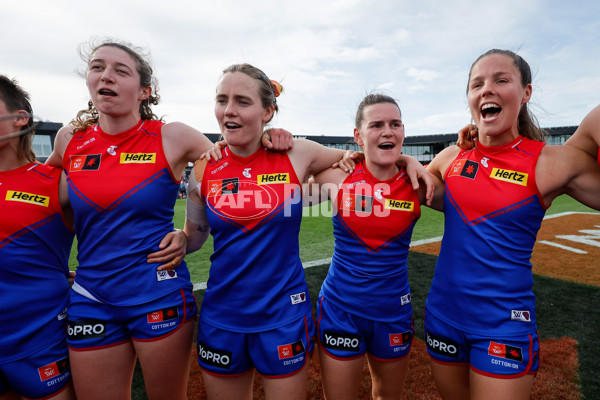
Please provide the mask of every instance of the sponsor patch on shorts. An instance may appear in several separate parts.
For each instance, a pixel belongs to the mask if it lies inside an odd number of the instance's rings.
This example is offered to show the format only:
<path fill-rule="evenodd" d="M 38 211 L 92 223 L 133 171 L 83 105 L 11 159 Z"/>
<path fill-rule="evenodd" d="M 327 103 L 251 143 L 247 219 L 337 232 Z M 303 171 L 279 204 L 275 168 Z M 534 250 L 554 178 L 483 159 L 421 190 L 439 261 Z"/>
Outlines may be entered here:
<path fill-rule="evenodd" d="M 496 357 L 508 359 L 521 362 L 523 361 L 522 349 L 519 347 L 507 345 L 491 341 L 488 348 L 488 354 Z"/>
<path fill-rule="evenodd" d="M 41 380 L 43 382 L 49 379 L 55 378 L 63 373 L 68 370 L 69 365 L 68 356 L 62 359 L 42 367 L 38 368 L 38 372 Z"/>
<path fill-rule="evenodd" d="M 214 349 L 207 346 L 202 342 L 198 341 L 198 354 L 200 359 L 206 363 L 212 366 L 225 369 L 230 369 L 231 366 L 232 352 L 223 350 Z"/>
<path fill-rule="evenodd" d="M 101 320 L 82 320 L 80 321 L 68 321 L 68 336 L 70 340 L 80 340 L 100 338 L 106 336 L 106 322 Z"/>
<path fill-rule="evenodd" d="M 300 340 L 294 343 L 282 345 L 277 346 L 278 354 L 280 360 L 294 357 L 305 352 L 305 348 L 303 342 Z"/>
<path fill-rule="evenodd" d="M 167 270 L 159 270 L 161 271 L 156 271 L 157 277 L 157 281 L 161 281 L 173 279 L 177 278 L 177 272 L 173 270 L 165 271 Z"/>
<path fill-rule="evenodd" d="M 390 346 L 399 346 L 410 342 L 412 337 L 412 332 L 408 331 L 406 332 L 393 334 L 389 334 Z"/>
<path fill-rule="evenodd" d="M 458 344 L 448 339 L 444 338 L 437 337 L 427 332 L 426 343 L 428 349 L 435 353 L 452 358 L 458 359 L 459 355 Z"/>
<path fill-rule="evenodd" d="M 322 343 L 324 347 L 334 350 L 343 351 L 350 351 L 354 352 L 359 351 L 360 340 L 361 340 L 359 335 L 353 334 L 333 332 L 328 330 L 323 331 Z"/>
<path fill-rule="evenodd" d="M 153 323 L 162 322 L 179 318 L 178 309 L 175 305 L 174 307 L 171 307 L 156 311 L 147 314 L 147 323 Z"/>

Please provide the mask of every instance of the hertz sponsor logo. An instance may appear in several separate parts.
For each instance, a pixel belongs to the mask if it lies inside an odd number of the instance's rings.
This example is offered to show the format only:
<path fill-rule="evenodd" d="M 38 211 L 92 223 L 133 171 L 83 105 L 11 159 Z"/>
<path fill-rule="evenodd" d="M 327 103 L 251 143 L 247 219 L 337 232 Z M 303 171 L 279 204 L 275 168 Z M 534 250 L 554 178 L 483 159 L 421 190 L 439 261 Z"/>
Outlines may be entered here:
<path fill-rule="evenodd" d="M 520 185 L 527 186 L 528 174 L 523 173 L 521 172 L 502 169 L 497 168 L 493 168 L 490 176 L 491 178 Z"/>
<path fill-rule="evenodd" d="M 385 202 L 385 209 L 397 210 L 410 212 L 414 211 L 414 202 L 407 201 L 403 200 L 390 199 L 386 199 Z"/>
<path fill-rule="evenodd" d="M 25 192 L 15 191 L 8 190 L 6 196 L 6 201 L 17 201 L 47 207 L 49 206 L 50 197 L 46 196 L 43 196 Z"/>
<path fill-rule="evenodd" d="M 156 153 L 120 153 L 120 164 L 133 163 L 156 163 Z"/>
<path fill-rule="evenodd" d="M 276 174 L 263 174 L 257 175 L 257 181 L 258 185 L 271 184 L 286 183 L 290 183 L 289 173 L 278 173 Z"/>

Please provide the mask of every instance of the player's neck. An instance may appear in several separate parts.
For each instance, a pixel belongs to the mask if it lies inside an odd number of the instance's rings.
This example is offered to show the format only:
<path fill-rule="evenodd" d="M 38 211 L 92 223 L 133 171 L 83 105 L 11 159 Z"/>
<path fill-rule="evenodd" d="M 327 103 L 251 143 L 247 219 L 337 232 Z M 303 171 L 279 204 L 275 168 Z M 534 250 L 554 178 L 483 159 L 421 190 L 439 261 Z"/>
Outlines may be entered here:
<path fill-rule="evenodd" d="M 100 114 L 99 121 L 100 126 L 103 132 L 113 135 L 121 133 L 126 131 L 137 125 L 140 120 L 139 114 L 128 114 L 120 116 L 115 116 L 104 114 Z"/>
<path fill-rule="evenodd" d="M 17 140 L 3 145 L 0 141 L 0 171 L 6 171 L 18 168 L 28 163 L 28 161 L 20 159 L 17 155 L 17 149 L 18 137 Z"/>

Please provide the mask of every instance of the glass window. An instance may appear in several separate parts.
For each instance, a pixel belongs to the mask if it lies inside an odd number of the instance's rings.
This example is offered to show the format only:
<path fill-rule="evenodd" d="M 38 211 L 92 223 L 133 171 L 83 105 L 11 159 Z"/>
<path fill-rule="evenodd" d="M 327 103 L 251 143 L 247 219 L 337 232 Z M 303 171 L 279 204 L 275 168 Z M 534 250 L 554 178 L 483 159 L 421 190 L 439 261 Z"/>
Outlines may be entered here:
<path fill-rule="evenodd" d="M 38 157 L 47 157 L 51 155 L 52 151 L 51 140 L 49 135 L 34 135 L 32 143 L 33 150 L 37 158 Z"/>

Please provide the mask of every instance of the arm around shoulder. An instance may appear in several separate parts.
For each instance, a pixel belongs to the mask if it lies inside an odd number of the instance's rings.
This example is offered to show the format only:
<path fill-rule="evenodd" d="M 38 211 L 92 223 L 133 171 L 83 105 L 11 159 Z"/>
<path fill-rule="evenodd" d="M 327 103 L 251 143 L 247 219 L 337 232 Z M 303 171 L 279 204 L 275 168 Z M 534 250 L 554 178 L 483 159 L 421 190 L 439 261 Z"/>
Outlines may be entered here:
<path fill-rule="evenodd" d="M 70 125 L 66 125 L 59 129 L 57 133 L 55 138 L 53 151 L 45 163 L 55 167 L 62 168 L 63 157 L 67 147 L 69 143 L 73 136 L 73 127 Z"/>
<path fill-rule="evenodd" d="M 458 146 L 454 145 L 446 148 L 436 155 L 431 162 L 427 165 L 427 170 L 442 181 L 444 181 L 445 174 L 455 158 L 457 157 L 461 150 Z"/>
<path fill-rule="evenodd" d="M 330 148 L 322 145 L 310 140 L 304 139 L 295 139 L 293 147 L 288 152 L 291 161 L 297 173 L 301 172 L 305 176 L 312 175 L 316 175 L 330 167 L 336 162 L 342 159 L 345 150 Z M 304 177 L 299 176 L 299 180 Z"/>

